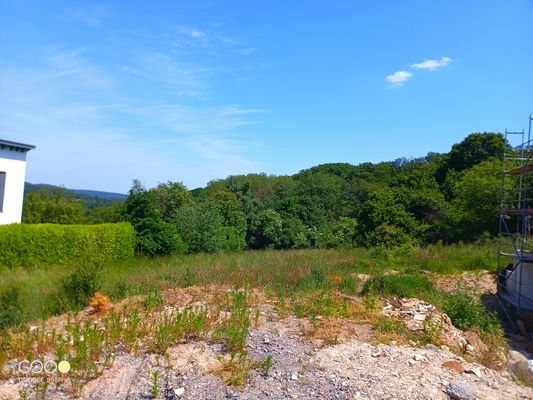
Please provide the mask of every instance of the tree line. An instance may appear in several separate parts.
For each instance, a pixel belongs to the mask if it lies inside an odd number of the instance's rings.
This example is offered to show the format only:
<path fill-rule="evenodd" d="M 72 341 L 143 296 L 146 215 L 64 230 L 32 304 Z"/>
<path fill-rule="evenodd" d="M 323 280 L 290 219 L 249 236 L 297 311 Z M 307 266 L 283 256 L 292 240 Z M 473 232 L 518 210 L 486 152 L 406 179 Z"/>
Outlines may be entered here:
<path fill-rule="evenodd" d="M 503 136 L 497 133 L 474 133 L 452 147 L 449 153 L 430 153 L 424 157 L 412 159 L 401 158 L 390 162 L 352 164 L 336 163 L 319 165 L 290 176 L 271 176 L 264 174 L 237 175 L 209 182 L 204 188 L 189 190 L 180 182 L 166 182 L 148 190 L 135 180 L 125 201 L 88 210 L 82 203 L 62 192 L 37 192 L 28 195 L 25 201 L 23 223 L 88 223 L 130 221 L 136 231 L 138 253 L 149 255 L 271 248 L 284 249 L 354 246 L 394 246 L 431 243 L 441 240 L 445 242 L 470 241 L 496 234 L 502 169 L 502 159 L 505 143 Z"/>

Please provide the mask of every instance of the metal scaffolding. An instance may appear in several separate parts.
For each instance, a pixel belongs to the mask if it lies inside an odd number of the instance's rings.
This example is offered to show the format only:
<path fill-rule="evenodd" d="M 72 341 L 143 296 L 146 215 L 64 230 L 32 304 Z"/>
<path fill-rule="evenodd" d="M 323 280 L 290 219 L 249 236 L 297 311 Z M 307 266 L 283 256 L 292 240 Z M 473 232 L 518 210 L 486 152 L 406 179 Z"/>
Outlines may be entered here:
<path fill-rule="evenodd" d="M 529 239 L 532 233 L 533 211 L 533 171 L 532 118 L 530 114 L 527 133 L 524 129 L 518 132 L 505 131 L 505 143 L 501 189 L 501 200 L 499 218 L 498 274 L 498 295 L 504 302 L 513 306 L 518 313 L 525 311 L 533 311 L 533 253 Z"/>

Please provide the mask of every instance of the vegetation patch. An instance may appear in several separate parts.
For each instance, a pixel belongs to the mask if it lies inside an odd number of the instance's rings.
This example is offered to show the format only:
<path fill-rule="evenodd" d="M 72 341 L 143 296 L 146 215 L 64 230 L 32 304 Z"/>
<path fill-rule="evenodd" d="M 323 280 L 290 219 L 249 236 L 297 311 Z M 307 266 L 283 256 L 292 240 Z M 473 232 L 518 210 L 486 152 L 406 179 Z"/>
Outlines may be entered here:
<path fill-rule="evenodd" d="M 55 265 L 70 265 L 82 262 L 105 262 L 122 260 L 131 258 L 134 253 L 135 236 L 132 226 L 127 223 L 112 224 L 89 225 L 29 224 L 16 224 L 0 226 L 0 266 L 11 267 L 20 266 L 28 268 L 29 267 Z"/>
<path fill-rule="evenodd" d="M 426 300 L 434 298 L 437 293 L 433 285 L 428 279 L 427 277 L 420 275 L 409 275 L 381 275 L 373 277 L 365 282 L 363 290 L 363 294 L 371 294 L 385 296 L 396 296 L 402 298 L 418 298 Z"/>
<path fill-rule="evenodd" d="M 485 340 L 498 341 L 501 343 L 503 338 L 501 325 L 496 314 L 488 312 L 480 300 L 464 292 L 459 292 L 446 297 L 443 302 L 443 310 L 450 318 L 454 326 L 464 331 L 472 330 L 478 332 Z"/>

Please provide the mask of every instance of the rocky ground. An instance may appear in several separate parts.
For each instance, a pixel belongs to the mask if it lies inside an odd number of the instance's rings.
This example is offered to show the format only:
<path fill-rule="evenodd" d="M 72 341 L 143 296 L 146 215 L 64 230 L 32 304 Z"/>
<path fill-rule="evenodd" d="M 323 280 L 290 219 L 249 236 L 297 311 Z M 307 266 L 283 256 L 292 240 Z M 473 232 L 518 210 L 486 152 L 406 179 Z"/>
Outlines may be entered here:
<path fill-rule="evenodd" d="M 410 330 L 419 330 L 427 319 L 441 322 L 442 346 L 428 345 L 422 348 L 408 345 L 388 344 L 377 344 L 370 325 L 339 321 L 321 325 L 323 329 L 309 334 L 308 321 L 291 316 L 281 319 L 274 313 L 271 306 L 262 306 L 260 323 L 250 330 L 247 340 L 248 360 L 242 372 L 246 375 L 244 384 L 235 386 L 227 385 L 222 366 L 231 358 L 219 343 L 200 341 L 179 344 L 167 350 L 167 358 L 146 353 L 135 356 L 118 352 L 112 366 L 82 388 L 81 398 L 98 400 L 119 399 L 240 399 L 244 400 L 267 399 L 468 399 L 533 399 L 533 389 L 524 384 L 530 377 L 528 354 L 521 348 L 503 355 L 501 369 L 495 370 L 467 361 L 456 353 L 464 354 L 468 360 L 475 359 L 477 351 L 488 351 L 477 338 L 456 328 L 429 304 L 415 299 L 399 299 L 384 303 L 382 315 L 403 321 Z M 26 391 L 30 398 L 41 398 L 36 392 L 33 378 L 0 381 L 0 399 L 18 399 Z M 60 380 L 46 389 L 46 399 L 70 399 L 72 393 Z M 454 291 L 452 282 L 439 282 L 444 287 Z M 154 390 L 154 376 L 158 378 L 159 388 Z M 266 361 L 270 356 L 272 361 L 270 369 Z"/>
<path fill-rule="evenodd" d="M 257 369 L 252 369 L 245 385 L 234 387 L 227 386 L 222 377 L 214 372 L 220 367 L 219 358 L 224 354 L 220 345 L 203 342 L 183 344 L 170 348 L 167 361 L 148 354 L 135 357 L 126 354 L 118 355 L 112 367 L 84 387 L 81 398 L 98 400 L 119 399 L 151 399 L 153 371 L 160 371 L 160 388 L 157 398 L 165 399 L 409 399 L 533 399 L 533 389 L 517 383 L 507 371 L 496 371 L 466 361 L 450 352 L 431 345 L 421 348 L 407 346 L 375 345 L 353 338 L 345 343 L 317 348 L 303 334 L 298 319 L 290 317 L 280 321 L 268 322 L 249 332 L 248 345 L 251 358 L 262 362 L 269 354 L 274 362 L 267 374 Z M 31 386 L 29 379 L 18 382 L 7 382 L 0 387 L 0 399 L 18 398 L 20 389 Z M 47 395 L 49 399 L 69 399 L 68 392 L 60 387 Z"/>

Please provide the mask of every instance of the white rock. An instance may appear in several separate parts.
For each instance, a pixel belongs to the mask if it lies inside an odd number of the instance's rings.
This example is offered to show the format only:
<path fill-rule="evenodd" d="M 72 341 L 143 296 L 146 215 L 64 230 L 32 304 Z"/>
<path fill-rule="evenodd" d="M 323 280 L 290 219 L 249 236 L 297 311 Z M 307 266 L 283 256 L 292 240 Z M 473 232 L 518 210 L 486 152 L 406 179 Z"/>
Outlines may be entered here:
<path fill-rule="evenodd" d="M 298 376 L 296 374 L 292 374 L 291 376 L 291 380 L 295 381 L 298 380 Z"/>
<path fill-rule="evenodd" d="M 421 361 L 425 359 L 425 356 L 421 354 L 415 354 L 413 358 L 414 358 L 415 361 Z"/>
<path fill-rule="evenodd" d="M 176 396 L 180 397 L 184 394 L 185 390 L 183 387 L 182 387 L 175 389 L 174 392 Z"/>
<path fill-rule="evenodd" d="M 517 351 L 511 350 L 508 353 L 508 362 L 510 365 L 516 362 L 522 361 L 526 361 L 527 363 L 528 358 L 522 353 Z"/>
<path fill-rule="evenodd" d="M 481 368 L 477 367 L 473 367 L 469 369 L 464 372 L 469 373 L 470 373 L 475 375 L 480 378 L 482 377 L 482 372 Z"/>
<path fill-rule="evenodd" d="M 527 361 L 521 361 L 515 362 L 510 365 L 510 369 L 516 376 L 529 385 L 533 386 L 533 360 L 529 360 Z"/>
<path fill-rule="evenodd" d="M 419 321 L 424 321 L 426 318 L 426 314 L 415 314 L 413 318 L 414 320 Z"/>

